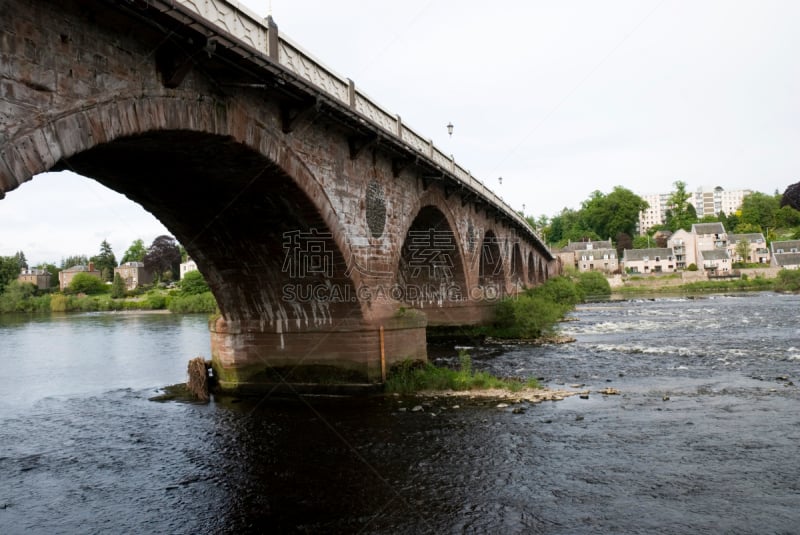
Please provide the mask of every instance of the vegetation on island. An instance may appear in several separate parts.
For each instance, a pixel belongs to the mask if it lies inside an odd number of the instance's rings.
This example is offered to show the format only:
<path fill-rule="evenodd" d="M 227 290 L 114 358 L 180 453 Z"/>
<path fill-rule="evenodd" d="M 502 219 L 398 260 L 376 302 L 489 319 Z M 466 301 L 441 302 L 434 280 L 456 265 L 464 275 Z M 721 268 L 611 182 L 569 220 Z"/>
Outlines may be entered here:
<path fill-rule="evenodd" d="M 479 338 L 490 337 L 495 339 L 518 340 L 538 340 L 553 334 L 555 325 L 579 302 L 609 298 L 611 291 L 608 282 L 602 274 L 595 272 L 584 273 L 574 273 L 549 279 L 543 284 L 502 300 L 497 306 L 494 320 L 491 325 L 463 328 L 457 334 L 450 330 L 447 334 L 469 338 Z M 499 389 L 515 392 L 525 388 L 539 388 L 536 378 L 499 378 L 488 373 L 474 370 L 468 353 L 462 349 L 459 353 L 459 369 L 453 369 L 436 366 L 429 362 L 403 361 L 391 369 L 387 378 L 386 392 L 406 394 L 424 390 L 454 390 Z"/>
<path fill-rule="evenodd" d="M 406 360 L 393 367 L 388 375 L 385 387 L 386 393 L 395 393 L 406 395 L 428 390 L 440 391 L 451 390 L 461 391 L 466 390 L 489 389 L 500 389 L 515 392 L 527 388 L 539 388 L 539 382 L 534 378 L 523 379 L 515 378 L 498 378 L 486 372 L 473 370 L 471 357 L 467 351 L 463 349 L 459 351 L 459 369 L 453 369 L 435 366 L 429 362 L 424 362 Z"/>

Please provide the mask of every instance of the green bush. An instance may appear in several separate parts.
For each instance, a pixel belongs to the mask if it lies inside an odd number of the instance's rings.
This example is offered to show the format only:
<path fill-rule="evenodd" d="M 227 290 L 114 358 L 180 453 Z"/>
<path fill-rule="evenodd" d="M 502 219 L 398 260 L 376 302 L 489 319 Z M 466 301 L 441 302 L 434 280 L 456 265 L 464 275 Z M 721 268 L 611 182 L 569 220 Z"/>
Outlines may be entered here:
<path fill-rule="evenodd" d="M 185 296 L 202 294 L 211 291 L 202 275 L 199 271 L 192 271 L 185 274 L 183 278 L 179 283 L 180 294 Z"/>
<path fill-rule="evenodd" d="M 72 279 L 68 287 L 68 292 L 74 294 L 83 293 L 89 295 L 104 293 L 108 291 L 107 285 L 99 278 L 86 273 L 76 273 Z"/>
<path fill-rule="evenodd" d="M 151 292 L 146 295 L 145 301 L 147 304 L 147 308 L 157 310 L 161 310 L 167 308 L 167 301 L 166 296 L 155 292 Z"/>
<path fill-rule="evenodd" d="M 566 276 L 558 276 L 547 280 L 541 285 L 524 291 L 524 295 L 537 296 L 554 303 L 563 304 L 569 306 L 579 303 L 581 300 L 581 296 L 577 286 L 572 279 Z"/>
<path fill-rule="evenodd" d="M 35 285 L 28 283 L 20 283 L 16 280 L 10 282 L 0 294 L 0 312 L 4 313 L 17 312 L 35 312 L 48 311 L 50 304 L 50 296 L 46 294 L 44 295 L 38 295 L 39 291 Z"/>
<path fill-rule="evenodd" d="M 171 297 L 168 306 L 169 310 L 174 313 L 213 313 L 217 311 L 217 303 L 211 291 L 199 294 L 183 296 L 181 295 Z"/>
<path fill-rule="evenodd" d="M 578 289 L 581 295 L 582 301 L 606 299 L 611 295 L 611 288 L 605 276 L 599 272 L 592 271 L 577 274 L 577 280 Z"/>
<path fill-rule="evenodd" d="M 794 292 L 800 291 L 800 270 L 792 270 L 782 269 L 778 274 L 777 280 L 773 288 L 777 291 Z"/>
<path fill-rule="evenodd" d="M 51 311 L 56 312 L 65 312 L 69 310 L 69 297 L 63 294 L 54 294 L 50 301 L 50 307 Z"/>
<path fill-rule="evenodd" d="M 687 266 L 686 271 L 696 272 L 699 268 L 698 267 L 695 263 L 692 263 Z"/>
<path fill-rule="evenodd" d="M 494 325 L 486 332 L 491 336 L 502 338 L 511 338 L 532 339 L 551 333 L 554 325 L 576 304 L 581 301 L 581 290 L 570 278 L 561 276 L 549 279 L 542 285 L 529 289 L 518 295 L 501 301 L 496 307 Z M 588 277 L 587 281 L 594 281 L 594 277 Z"/>
<path fill-rule="evenodd" d="M 526 293 L 518 296 L 501 301 L 496 308 L 495 316 L 494 329 L 490 334 L 495 337 L 529 339 L 537 338 L 552 330 L 552 326 L 560 319 L 569 307 L 551 301 L 543 297 Z"/>

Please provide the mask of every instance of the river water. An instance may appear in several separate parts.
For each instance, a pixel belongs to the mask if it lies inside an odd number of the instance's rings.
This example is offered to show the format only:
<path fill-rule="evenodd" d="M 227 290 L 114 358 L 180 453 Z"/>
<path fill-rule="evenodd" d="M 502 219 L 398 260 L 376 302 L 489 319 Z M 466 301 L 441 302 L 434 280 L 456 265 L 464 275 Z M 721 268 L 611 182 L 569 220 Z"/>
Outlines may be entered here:
<path fill-rule="evenodd" d="M 800 393 L 800 325 L 797 321 L 800 297 L 766 293 L 746 296 L 638 300 L 581 305 L 561 330 L 578 341 L 559 346 L 505 348 L 501 351 L 473 351 L 474 366 L 503 375 L 537 375 L 551 386 L 590 390 L 589 397 L 521 406 L 521 413 L 476 400 L 430 399 L 420 412 L 409 409 L 421 401 L 393 397 L 334 402 L 318 398 L 240 400 L 228 399 L 205 405 L 148 402 L 159 387 L 184 380 L 187 360 L 209 352 L 205 317 L 125 314 L 78 314 L 34 319 L 0 316 L 0 394 L 0 533 L 560 533 L 797 533 L 800 528 Z M 620 395 L 599 395 L 606 386 L 619 389 Z"/>

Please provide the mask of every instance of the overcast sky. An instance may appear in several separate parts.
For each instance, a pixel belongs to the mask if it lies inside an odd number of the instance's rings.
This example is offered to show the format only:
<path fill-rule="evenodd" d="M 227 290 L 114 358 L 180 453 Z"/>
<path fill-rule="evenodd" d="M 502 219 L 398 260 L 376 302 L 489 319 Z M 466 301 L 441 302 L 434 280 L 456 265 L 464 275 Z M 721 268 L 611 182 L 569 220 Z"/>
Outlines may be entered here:
<path fill-rule="evenodd" d="M 619 184 L 639 194 L 669 192 L 675 180 L 684 180 L 691 191 L 699 188 L 752 189 L 770 194 L 800 180 L 800 63 L 795 56 L 800 48 L 800 1 L 662 0 L 601 1 L 407 0 L 400 2 L 308 0 L 240 0 L 241 4 L 262 17 L 270 10 L 281 31 L 337 73 L 354 80 L 357 86 L 423 136 L 428 137 L 513 206 L 533 215 L 555 215 L 564 207 L 577 208 L 595 189 L 607 193 Z M 151 216 L 124 197 L 82 177 L 56 174 L 37 176 L 0 202 L 0 256 L 23 250 L 30 262 L 55 261 L 72 254 L 96 254 L 103 238 L 110 242 L 119 259 L 133 240 L 141 237 L 148 246 L 158 234 L 169 233 Z M 452 137 L 447 136 L 448 121 L 455 125 Z"/>

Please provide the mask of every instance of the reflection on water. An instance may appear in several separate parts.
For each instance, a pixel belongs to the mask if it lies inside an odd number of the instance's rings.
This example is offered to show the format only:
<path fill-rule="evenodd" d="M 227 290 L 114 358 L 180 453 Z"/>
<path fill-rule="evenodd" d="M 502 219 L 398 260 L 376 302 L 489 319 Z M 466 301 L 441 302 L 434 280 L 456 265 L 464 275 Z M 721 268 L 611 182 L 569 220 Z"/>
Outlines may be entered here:
<path fill-rule="evenodd" d="M 791 532 L 796 529 L 800 499 L 800 469 L 794 460 L 800 438 L 798 331 L 795 319 L 800 297 L 763 294 L 743 298 L 646 301 L 583 306 L 563 329 L 579 340 L 566 346 L 509 349 L 500 355 L 476 355 L 475 366 L 503 374 L 544 376 L 551 384 L 585 384 L 592 392 L 611 385 L 621 390 L 621 396 L 600 396 L 529 406 L 522 415 L 473 401 L 430 400 L 421 412 L 401 411 L 420 401 L 393 397 L 364 400 L 228 400 L 207 405 L 148 402 L 154 386 L 182 380 L 189 356 L 207 353 L 208 337 L 204 318 L 144 317 L 134 320 L 91 315 L 0 325 L 2 341 L 11 340 L 23 368 L 57 367 L 67 386 L 55 375 L 28 375 L 50 383 L 29 385 L 27 401 L 0 404 L 0 475 L 0 525 L 3 533 L 143 532 L 152 533 L 342 532 L 383 533 L 662 533 Z M 39 352 L 44 335 L 54 345 L 81 348 L 70 365 L 56 361 L 61 349 Z M 6 376 L 2 384 L 18 394 L 27 391 Z M 94 373 L 99 377 L 83 383 L 75 378 Z"/>

